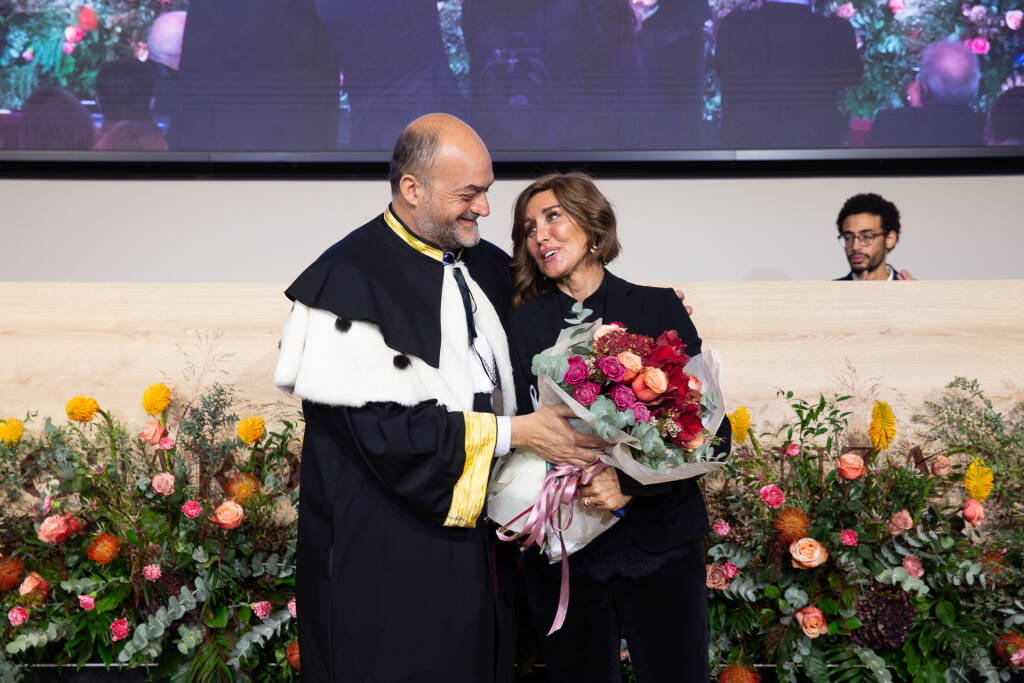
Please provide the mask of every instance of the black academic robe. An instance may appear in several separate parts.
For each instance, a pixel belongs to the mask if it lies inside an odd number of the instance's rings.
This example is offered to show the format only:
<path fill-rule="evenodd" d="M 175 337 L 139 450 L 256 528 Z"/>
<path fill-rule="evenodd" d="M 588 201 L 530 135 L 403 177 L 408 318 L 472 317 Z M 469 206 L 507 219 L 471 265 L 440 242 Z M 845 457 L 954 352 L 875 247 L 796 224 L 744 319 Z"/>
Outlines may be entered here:
<path fill-rule="evenodd" d="M 465 311 L 457 291 L 453 310 L 450 267 L 442 264 L 439 250 L 417 240 L 389 212 L 351 233 L 314 262 L 285 292 L 295 303 L 284 328 L 275 384 L 302 397 L 306 425 L 302 457 L 296 587 L 302 672 L 304 681 L 491 681 L 495 679 L 497 630 L 492 543 L 480 515 L 494 447 L 495 417 L 482 409 L 467 378 L 469 357 Z M 461 253 L 473 297 L 476 325 L 495 351 L 502 389 L 512 394 L 511 373 L 501 321 L 509 296 L 506 254 L 493 245 L 483 243 Z"/>
<path fill-rule="evenodd" d="M 696 479 L 644 486 L 618 471 L 621 492 L 633 496 L 622 519 L 569 558 L 572 577 L 566 627 L 541 641 L 552 681 L 588 680 L 593 681 L 619 680 L 617 655 L 620 630 L 625 633 L 631 648 L 646 654 L 634 659 L 639 677 L 657 681 L 706 679 L 707 639 L 703 552 L 698 541 L 709 531 L 707 511 Z M 701 353 L 701 340 L 694 325 L 672 289 L 634 285 L 606 271 L 600 288 L 583 303 L 605 322 L 620 322 L 630 331 L 655 338 L 666 330 L 676 330 L 691 356 Z M 576 301 L 554 288 L 517 308 L 510 314 L 509 333 L 521 413 L 530 409 L 529 388 L 537 383 L 529 368 L 534 355 L 551 347 Z M 558 600 L 560 566 L 547 564 L 546 558 L 531 550 L 524 557 L 527 588 L 539 633 L 546 633 Z M 724 420 L 718 434 L 727 440 L 718 449 L 729 449 L 729 421 Z"/>

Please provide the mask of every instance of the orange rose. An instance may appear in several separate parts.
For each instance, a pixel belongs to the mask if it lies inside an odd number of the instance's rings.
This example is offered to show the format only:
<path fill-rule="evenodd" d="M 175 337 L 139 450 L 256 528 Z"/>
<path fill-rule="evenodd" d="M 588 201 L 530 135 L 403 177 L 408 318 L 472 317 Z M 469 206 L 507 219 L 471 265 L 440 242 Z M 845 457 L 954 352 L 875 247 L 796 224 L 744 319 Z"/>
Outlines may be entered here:
<path fill-rule="evenodd" d="M 161 424 L 159 420 L 152 420 L 145 424 L 140 434 L 143 439 L 152 445 L 157 445 L 162 437 L 167 436 L 167 429 Z"/>
<path fill-rule="evenodd" d="M 106 565 L 111 563 L 117 556 L 120 550 L 120 543 L 117 537 L 105 532 L 102 532 L 92 539 L 87 549 L 87 554 L 90 559 L 101 565 Z"/>
<path fill-rule="evenodd" d="M 299 644 L 297 640 L 289 644 L 286 649 L 286 657 L 289 663 L 296 671 L 300 671 L 300 663 Z"/>
<path fill-rule="evenodd" d="M 220 504 L 215 510 L 212 518 L 214 522 L 226 530 L 231 530 L 240 526 L 244 520 L 246 516 L 242 507 L 236 502 L 231 499 Z"/>
<path fill-rule="evenodd" d="M 41 601 L 47 596 L 49 589 L 48 583 L 42 576 L 33 571 L 26 576 L 19 588 L 19 594 L 28 601 L 32 602 Z"/>
<path fill-rule="evenodd" d="M 812 639 L 824 635 L 828 634 L 829 629 L 825 619 L 822 613 L 817 607 L 811 606 L 807 606 L 796 612 L 796 618 L 805 635 Z"/>
<path fill-rule="evenodd" d="M 635 378 L 642 368 L 642 360 L 640 356 L 630 351 L 623 351 L 616 356 L 616 359 L 626 372 L 623 382 L 630 382 Z"/>
<path fill-rule="evenodd" d="M 644 367 L 637 375 L 634 379 L 631 386 L 640 401 L 649 402 L 666 391 L 668 384 L 667 376 L 660 368 Z"/>
<path fill-rule="evenodd" d="M 860 478 L 865 475 L 867 471 L 864 465 L 863 459 L 859 455 L 852 453 L 845 453 L 840 456 L 838 466 L 838 473 L 841 478 L 848 480 L 855 480 Z"/>
<path fill-rule="evenodd" d="M 799 569 L 810 569 L 818 566 L 827 560 L 829 556 L 827 550 L 817 541 L 808 537 L 804 537 L 793 542 L 790 546 L 790 553 L 792 557 L 792 566 Z"/>
<path fill-rule="evenodd" d="M 44 519 L 37 532 L 37 537 L 40 541 L 53 544 L 62 542 L 70 536 L 70 531 L 68 523 L 64 515 L 53 515 Z"/>
<path fill-rule="evenodd" d="M 980 526 L 985 516 L 984 506 L 979 502 L 973 499 L 968 499 L 964 506 L 963 513 L 963 518 L 970 524 L 975 527 Z"/>
<path fill-rule="evenodd" d="M 24 569 L 24 565 L 20 559 L 16 557 L 4 558 L 0 557 L 0 592 L 4 592 L 8 591 L 18 584 Z"/>

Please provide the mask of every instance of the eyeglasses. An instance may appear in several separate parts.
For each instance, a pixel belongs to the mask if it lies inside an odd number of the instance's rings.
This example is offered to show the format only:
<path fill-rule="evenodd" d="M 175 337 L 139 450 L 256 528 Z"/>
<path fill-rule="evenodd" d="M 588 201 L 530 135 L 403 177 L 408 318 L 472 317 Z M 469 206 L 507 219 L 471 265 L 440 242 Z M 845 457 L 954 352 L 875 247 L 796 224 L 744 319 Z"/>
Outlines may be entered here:
<path fill-rule="evenodd" d="M 849 232 L 845 232 L 838 235 L 838 240 L 843 242 L 846 246 L 850 246 L 855 240 L 859 245 L 867 247 L 871 245 L 877 238 L 885 234 L 884 232 L 863 232 L 855 234 Z"/>

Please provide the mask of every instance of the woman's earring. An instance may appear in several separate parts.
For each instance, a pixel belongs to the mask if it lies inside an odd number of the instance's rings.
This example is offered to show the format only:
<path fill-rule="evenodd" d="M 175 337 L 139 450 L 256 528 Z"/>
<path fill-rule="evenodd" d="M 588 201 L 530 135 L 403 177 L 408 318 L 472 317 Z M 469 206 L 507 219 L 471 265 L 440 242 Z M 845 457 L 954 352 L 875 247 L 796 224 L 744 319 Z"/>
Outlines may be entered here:
<path fill-rule="evenodd" d="M 597 243 L 595 242 L 591 247 L 589 251 L 590 251 L 591 254 L 596 254 L 598 250 Z"/>

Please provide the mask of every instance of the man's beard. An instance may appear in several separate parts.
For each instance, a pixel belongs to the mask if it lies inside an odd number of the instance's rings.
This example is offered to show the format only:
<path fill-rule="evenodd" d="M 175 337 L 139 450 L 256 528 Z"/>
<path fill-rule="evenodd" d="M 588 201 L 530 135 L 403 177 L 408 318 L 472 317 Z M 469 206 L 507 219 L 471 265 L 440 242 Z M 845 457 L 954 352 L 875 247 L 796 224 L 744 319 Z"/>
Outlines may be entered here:
<path fill-rule="evenodd" d="M 480 240 L 479 228 L 474 230 L 468 236 L 465 231 L 461 229 L 458 223 L 458 219 L 477 221 L 480 215 L 468 212 L 450 222 L 439 221 L 432 213 L 425 216 L 421 226 L 423 230 L 435 244 L 445 250 L 452 250 L 477 246 Z"/>
<path fill-rule="evenodd" d="M 868 272 L 872 272 L 878 268 L 882 263 L 885 257 L 885 251 L 874 255 L 870 255 L 860 252 L 856 252 L 848 256 L 848 261 L 850 264 L 851 272 L 858 274 Z M 854 265 L 851 260 L 854 255 L 860 255 L 865 257 L 865 261 L 858 265 Z"/>

